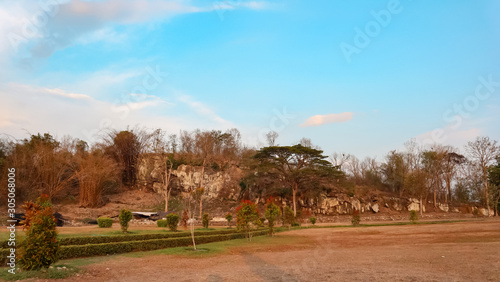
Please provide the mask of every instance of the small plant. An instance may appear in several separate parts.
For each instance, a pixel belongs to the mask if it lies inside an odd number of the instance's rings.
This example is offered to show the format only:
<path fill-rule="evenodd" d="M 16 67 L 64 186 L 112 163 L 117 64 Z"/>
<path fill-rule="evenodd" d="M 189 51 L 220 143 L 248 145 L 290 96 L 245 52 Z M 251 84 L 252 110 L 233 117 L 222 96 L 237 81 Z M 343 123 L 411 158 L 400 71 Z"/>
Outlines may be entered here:
<path fill-rule="evenodd" d="M 309 222 L 310 221 L 312 225 L 315 225 L 317 218 L 313 216 L 309 218 Z"/>
<path fill-rule="evenodd" d="M 106 217 L 100 217 L 97 219 L 97 223 L 100 228 L 109 228 L 111 227 L 113 223 L 113 219 Z"/>
<path fill-rule="evenodd" d="M 228 227 L 231 228 L 231 222 L 233 218 L 232 214 L 231 213 L 227 213 L 229 214 L 226 214 L 225 219 L 226 219 L 228 223 Z"/>
<path fill-rule="evenodd" d="M 26 229 L 26 237 L 20 250 L 20 257 L 19 261 L 25 270 L 37 270 L 43 267 L 47 268 L 52 264 L 56 262 L 58 258 L 57 253 L 59 249 L 59 243 L 57 239 L 56 222 L 53 213 L 52 205 L 48 198 L 46 195 L 42 195 L 35 203 L 26 201 L 24 207 L 26 211 L 24 223 Z"/>
<path fill-rule="evenodd" d="M 352 217 L 351 222 L 353 226 L 359 226 L 360 224 L 360 215 L 358 210 L 354 209 L 352 215 Z"/>
<path fill-rule="evenodd" d="M 284 218 L 284 224 L 290 228 L 295 221 L 295 217 L 293 211 L 290 207 L 288 207 L 288 206 L 284 208 L 283 216 Z"/>
<path fill-rule="evenodd" d="M 121 224 L 121 229 L 123 233 L 127 233 L 128 231 L 129 223 L 133 216 L 131 211 L 124 209 L 122 209 L 119 216 L 120 226 Z"/>
<path fill-rule="evenodd" d="M 269 201 L 268 199 L 266 206 L 265 217 L 268 221 L 269 232 L 269 236 L 273 236 L 274 232 L 274 227 L 276 219 L 280 217 L 281 213 L 279 207 L 271 201 L 273 200 L 271 198 Z"/>
<path fill-rule="evenodd" d="M 166 216 L 166 221 L 167 225 L 171 231 L 177 231 L 177 227 L 179 222 L 179 215 L 178 215 L 175 213 L 171 213 Z"/>
<path fill-rule="evenodd" d="M 302 225 L 298 222 L 294 222 L 290 225 L 293 227 L 299 227 Z"/>
<path fill-rule="evenodd" d="M 410 213 L 410 218 L 409 218 L 412 224 L 416 224 L 418 220 L 419 220 L 417 211 L 413 210 L 411 210 Z"/>
<path fill-rule="evenodd" d="M 239 232 L 247 233 L 247 237 L 250 241 L 252 235 L 251 231 L 252 229 L 251 224 L 256 224 L 256 222 L 259 218 L 259 213 L 256 204 L 248 200 L 245 200 L 241 202 L 241 204 L 236 210 L 236 216 L 237 228 Z"/>
<path fill-rule="evenodd" d="M 208 228 L 210 219 L 209 220 L 209 215 L 208 213 L 204 213 L 202 219 L 203 228 L 207 229 Z"/>
<path fill-rule="evenodd" d="M 157 227 L 166 227 L 168 226 L 167 221 L 168 220 L 163 220 L 161 219 L 156 221 L 157 225 Z"/>

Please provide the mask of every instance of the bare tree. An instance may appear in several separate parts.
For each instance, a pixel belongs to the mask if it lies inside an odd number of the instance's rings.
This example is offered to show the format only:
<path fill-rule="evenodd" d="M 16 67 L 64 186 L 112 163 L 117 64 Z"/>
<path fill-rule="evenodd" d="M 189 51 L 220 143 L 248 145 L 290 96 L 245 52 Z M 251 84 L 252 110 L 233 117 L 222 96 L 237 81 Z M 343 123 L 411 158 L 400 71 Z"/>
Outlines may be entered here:
<path fill-rule="evenodd" d="M 339 168 L 339 169 L 343 171 L 342 168 L 343 165 L 351 160 L 351 158 L 353 158 L 354 157 L 349 154 L 343 153 L 339 153 L 335 152 L 329 157 L 329 161 L 335 166 Z"/>
<path fill-rule="evenodd" d="M 266 134 L 266 138 L 267 140 L 268 146 L 276 146 L 276 140 L 278 137 L 279 136 L 277 132 L 275 131 L 270 131 Z"/>
<path fill-rule="evenodd" d="M 489 202 L 488 179 L 488 169 L 493 163 L 495 159 L 500 152 L 500 149 L 497 145 L 497 140 L 492 140 L 488 137 L 477 137 L 475 141 L 471 141 L 467 143 L 466 147 L 465 147 L 469 158 L 473 163 L 476 166 L 480 169 L 482 176 L 484 193 L 486 204 L 488 211 L 488 216 L 491 216 L 491 211 Z"/>
<path fill-rule="evenodd" d="M 73 169 L 79 186 L 79 197 L 80 205 L 86 207 L 96 207 L 102 204 L 102 194 L 109 185 L 118 182 L 120 171 L 115 161 L 106 155 L 99 149 L 94 149 L 89 153 L 85 152 L 81 154 L 76 155 L 77 166 Z"/>
<path fill-rule="evenodd" d="M 160 129 L 154 131 L 151 139 L 152 141 L 152 149 L 156 159 L 158 158 L 160 164 L 158 168 L 161 172 L 160 171 L 162 185 L 161 192 L 164 196 L 165 202 L 165 212 L 168 212 L 168 205 L 172 188 L 170 184 L 172 179 L 174 152 L 170 153 L 168 152 L 171 143 L 172 150 L 175 150 L 175 143 L 172 143 L 172 139 L 176 140 L 170 135 L 170 142 L 165 139 L 166 133 Z"/>

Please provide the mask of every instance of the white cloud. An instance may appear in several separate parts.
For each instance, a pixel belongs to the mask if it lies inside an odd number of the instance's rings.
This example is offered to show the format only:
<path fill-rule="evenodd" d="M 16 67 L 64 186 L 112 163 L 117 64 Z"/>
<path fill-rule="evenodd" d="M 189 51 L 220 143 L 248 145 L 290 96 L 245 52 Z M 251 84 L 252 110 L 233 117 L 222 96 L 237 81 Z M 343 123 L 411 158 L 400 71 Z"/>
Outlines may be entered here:
<path fill-rule="evenodd" d="M 311 117 L 307 119 L 304 123 L 300 124 L 300 127 L 303 127 L 318 126 L 331 123 L 338 123 L 350 121 L 353 117 L 353 113 L 351 112 L 346 112 L 342 113 L 336 114 L 335 113 L 324 115 L 316 115 Z"/>
<path fill-rule="evenodd" d="M 13 4 L 9 3 L 5 5 L 0 2 L 0 34 L 8 35 L 8 40 L 0 41 L 0 61 L 6 58 L 8 49 L 15 52 L 20 58 L 28 59 L 49 57 L 57 50 L 65 48 L 74 44 L 85 44 L 97 41 L 103 41 L 115 43 L 123 42 L 126 37 L 126 33 L 120 33 L 115 30 L 115 25 L 127 25 L 163 21 L 178 15 L 213 11 L 221 9 L 243 9 L 262 10 L 268 6 L 266 2 L 251 1 L 247 2 L 240 1 L 234 4 L 230 1 L 222 1 L 220 6 L 213 5 L 207 7 L 192 5 L 191 1 L 173 0 L 129 0 L 125 2 L 121 0 L 105 0 L 101 1 L 67 0 L 41 1 L 34 5 L 33 1 L 19 0 Z"/>
<path fill-rule="evenodd" d="M 184 94 L 180 94 L 178 97 L 178 100 L 183 103 L 187 105 L 201 116 L 207 118 L 220 124 L 226 126 L 230 127 L 232 124 L 224 119 L 220 117 L 211 109 L 207 106 L 200 102 L 195 100 L 194 98 L 188 95 Z"/>
<path fill-rule="evenodd" d="M 43 88 L 41 89 L 45 91 L 45 92 L 53 94 L 58 96 L 75 99 L 92 99 L 90 96 L 82 94 L 70 93 L 69 93 L 64 90 L 56 88 L 55 89 Z"/>
<path fill-rule="evenodd" d="M 182 98 L 188 106 L 200 114 L 200 117 L 189 113 L 182 115 L 175 115 L 171 109 L 172 104 L 154 95 L 138 94 L 128 95 L 132 97 L 128 103 L 115 104 L 99 100 L 84 94 L 78 94 L 61 88 L 53 89 L 21 84 L 10 83 L 0 85 L 0 133 L 8 134 L 18 138 L 25 138 L 27 133 L 34 134 L 48 132 L 60 137 L 67 135 L 91 142 L 96 141 L 103 131 L 110 128 L 120 130 L 130 126 L 139 126 L 149 128 L 161 128 L 171 132 L 177 132 L 181 129 L 191 130 L 197 128 L 231 128 L 232 124 L 219 117 L 207 107 L 188 96 Z"/>
<path fill-rule="evenodd" d="M 451 125 L 443 128 L 439 128 L 426 132 L 415 137 L 417 144 L 425 146 L 430 145 L 436 144 L 447 145 L 451 145 L 455 147 L 463 147 L 468 141 L 472 141 L 478 136 L 482 135 L 482 130 L 479 128 L 467 126 L 463 126 L 455 129 Z"/>

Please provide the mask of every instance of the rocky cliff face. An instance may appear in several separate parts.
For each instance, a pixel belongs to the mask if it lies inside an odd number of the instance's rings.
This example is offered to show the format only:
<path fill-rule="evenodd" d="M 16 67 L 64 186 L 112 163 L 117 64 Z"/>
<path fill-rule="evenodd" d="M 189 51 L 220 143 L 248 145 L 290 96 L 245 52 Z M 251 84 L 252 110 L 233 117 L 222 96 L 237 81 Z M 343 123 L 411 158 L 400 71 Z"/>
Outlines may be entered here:
<path fill-rule="evenodd" d="M 299 208 L 304 208 L 316 214 L 331 215 L 335 215 L 352 214 L 354 208 L 362 213 L 375 213 L 391 211 L 409 211 L 411 210 L 420 211 L 420 203 L 418 199 L 410 198 L 400 198 L 382 194 L 382 193 L 363 196 L 351 197 L 345 193 L 340 193 L 321 194 L 318 198 L 299 199 L 298 204 Z M 203 181 L 205 190 L 205 195 L 206 199 L 230 199 L 237 200 L 240 193 L 239 182 L 242 176 L 242 171 L 236 167 L 230 167 L 229 169 L 216 171 L 209 168 L 205 168 Z M 182 165 L 172 172 L 172 196 L 180 195 L 199 187 L 202 175 L 202 168 L 197 166 Z M 142 162 L 139 168 L 139 182 L 144 187 L 155 191 L 161 194 L 162 188 L 160 161 L 156 158 L 152 158 Z M 451 207 L 447 204 L 439 203 L 434 211 L 451 212 L 464 212 L 468 213 L 475 212 L 486 215 L 487 211 L 483 209 L 471 207 L 468 211 L 460 210 L 456 207 Z M 291 201 L 283 200 L 281 205 L 288 206 L 292 206 Z M 265 203 L 265 199 L 260 198 L 256 198 L 255 203 Z M 427 207 L 433 207 L 433 203 L 427 203 Z M 426 204 L 424 203 L 423 207 L 424 213 L 426 210 Z"/>
<path fill-rule="evenodd" d="M 239 181 L 242 176 L 242 171 L 236 167 L 227 168 L 229 169 L 216 171 L 210 168 L 205 168 L 203 178 L 203 185 L 205 189 L 205 196 L 209 198 L 225 198 L 236 199 L 239 194 Z M 201 182 L 202 174 L 202 168 L 198 166 L 181 165 L 175 170 L 173 170 L 171 183 L 173 196 L 191 191 L 199 187 Z M 138 181 L 144 188 L 151 189 L 157 192 L 161 193 L 163 185 L 162 178 L 162 170 L 159 158 L 144 159 L 139 167 L 138 174 Z"/>

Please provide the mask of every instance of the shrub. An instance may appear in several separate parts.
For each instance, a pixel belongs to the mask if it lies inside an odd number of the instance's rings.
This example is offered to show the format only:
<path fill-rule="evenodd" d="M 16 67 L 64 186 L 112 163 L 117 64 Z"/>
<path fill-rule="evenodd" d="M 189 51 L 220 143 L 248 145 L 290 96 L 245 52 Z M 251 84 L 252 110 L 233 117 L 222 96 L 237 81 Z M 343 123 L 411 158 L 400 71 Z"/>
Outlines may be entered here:
<path fill-rule="evenodd" d="M 358 210 L 354 209 L 352 215 L 352 217 L 351 222 L 353 226 L 359 226 L 360 224 L 360 215 Z"/>
<path fill-rule="evenodd" d="M 206 229 L 208 228 L 210 219 L 209 220 L 209 215 L 208 213 L 204 213 L 202 219 L 202 223 L 204 228 Z"/>
<path fill-rule="evenodd" d="M 171 213 L 166 216 L 166 221 L 167 225 L 171 231 L 177 231 L 177 227 L 179 222 L 179 216 L 175 213 Z"/>
<path fill-rule="evenodd" d="M 226 219 L 228 223 L 228 227 L 231 228 L 231 222 L 233 218 L 232 214 L 231 213 L 227 213 L 229 214 L 226 214 L 225 219 Z"/>
<path fill-rule="evenodd" d="M 298 227 L 302 225 L 298 222 L 294 222 L 290 225 L 293 227 Z"/>
<path fill-rule="evenodd" d="M 183 229 L 187 229 L 187 226 L 189 218 L 188 211 L 186 210 L 183 211 L 182 220 L 182 226 L 185 228 Z"/>
<path fill-rule="evenodd" d="M 288 226 L 288 227 L 292 226 L 293 223 L 295 223 L 295 217 L 293 211 L 290 207 L 289 208 L 288 206 L 284 208 L 283 216 L 284 218 L 284 224 Z"/>
<path fill-rule="evenodd" d="M 99 217 L 97 220 L 98 226 L 101 228 L 110 228 L 112 226 L 113 220 L 113 219 L 106 217 Z"/>
<path fill-rule="evenodd" d="M 157 223 L 157 227 L 166 227 L 168 226 L 167 221 L 168 220 L 157 220 L 156 223 Z"/>
<path fill-rule="evenodd" d="M 275 232 L 274 228 L 276 219 L 280 217 L 281 213 L 279 207 L 271 201 L 273 200 L 271 199 L 267 201 L 265 214 L 265 218 L 268 220 L 269 236 L 273 236 Z"/>
<path fill-rule="evenodd" d="M 128 232 L 127 230 L 129 226 L 129 222 L 132 218 L 133 217 L 132 212 L 128 211 L 130 210 L 122 209 L 120 213 L 119 218 L 120 223 L 122 232 L 126 233 Z"/>
<path fill-rule="evenodd" d="M 317 218 L 313 216 L 309 218 L 309 219 L 311 223 L 311 224 L 315 225 Z"/>
<path fill-rule="evenodd" d="M 187 246 L 191 245 L 192 243 L 191 237 L 181 237 L 177 238 L 156 239 L 136 241 L 118 242 L 98 244 L 63 246 L 60 251 L 61 259 L 106 255 L 136 251 L 147 251 L 165 248 Z M 197 237 L 197 242 L 201 244 L 236 239 L 245 238 L 244 234 L 232 233 L 234 234 L 225 234 L 201 236 Z M 253 236 L 265 235 L 268 231 L 257 231 L 252 233 Z"/>
<path fill-rule="evenodd" d="M 25 202 L 24 208 L 26 209 L 24 224 L 26 229 L 26 238 L 24 241 L 20 250 L 20 257 L 19 261 L 25 270 L 37 270 L 43 267 L 47 268 L 58 260 L 59 243 L 57 239 L 56 222 L 53 213 L 52 205 L 48 198 L 46 195 L 42 195 L 35 203 L 31 202 Z"/>
<path fill-rule="evenodd" d="M 411 210 L 410 213 L 410 218 L 409 218 L 411 222 L 411 223 L 416 224 L 418 220 L 419 220 L 417 211 L 413 210 Z"/>
<path fill-rule="evenodd" d="M 259 218 L 259 213 L 256 204 L 248 200 L 245 200 L 241 202 L 241 204 L 236 210 L 236 214 L 237 230 L 244 233 L 247 233 L 247 238 L 251 241 L 251 224 L 255 224 Z"/>
<path fill-rule="evenodd" d="M 191 235 L 187 232 L 177 232 L 175 233 L 166 233 L 144 234 L 131 234 L 123 235 L 101 236 L 70 237 L 62 238 L 58 240 L 60 246 L 73 245 L 98 244 L 115 242 L 136 241 L 144 240 L 161 239 L 171 238 L 186 237 Z M 236 229 L 229 230 L 225 230 L 205 231 L 196 231 L 197 236 L 216 235 L 231 234 L 236 233 Z M 0 242 L 0 249 L 10 249 L 10 246 L 8 245 L 9 241 L 5 239 L 5 241 Z M 25 241 L 16 242 L 16 246 L 22 246 Z"/>

